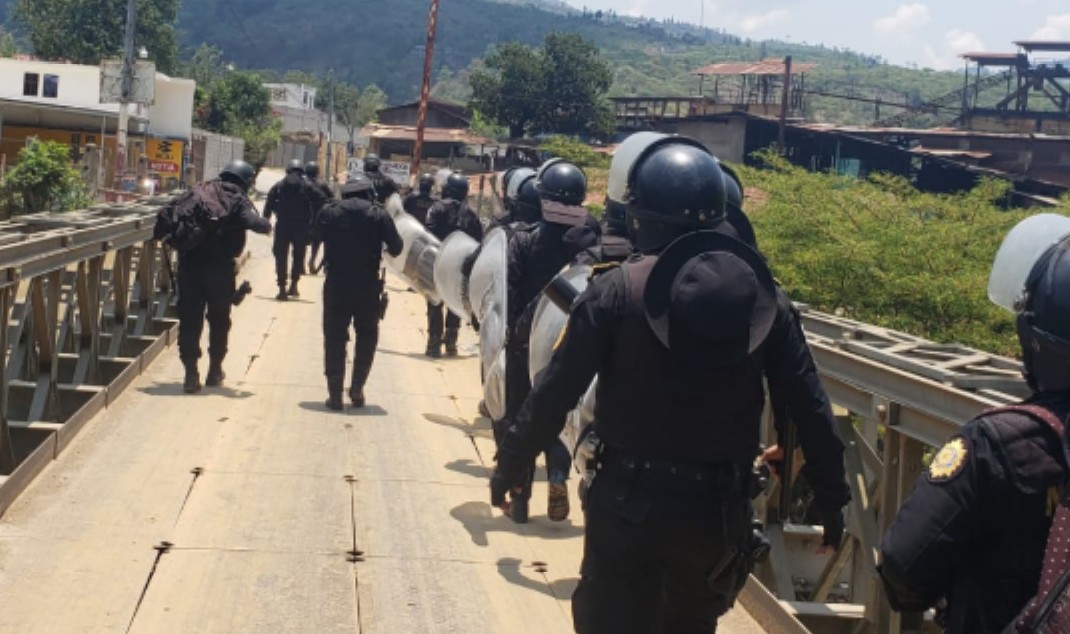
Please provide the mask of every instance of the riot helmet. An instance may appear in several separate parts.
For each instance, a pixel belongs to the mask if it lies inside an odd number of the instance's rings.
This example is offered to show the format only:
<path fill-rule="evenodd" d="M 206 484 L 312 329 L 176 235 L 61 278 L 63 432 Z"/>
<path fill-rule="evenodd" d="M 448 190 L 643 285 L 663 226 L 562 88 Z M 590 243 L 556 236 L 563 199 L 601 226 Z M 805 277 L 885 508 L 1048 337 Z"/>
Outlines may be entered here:
<path fill-rule="evenodd" d="M 375 192 L 373 183 L 365 174 L 355 174 L 340 188 L 341 198 L 344 199 L 358 198 L 370 201 L 375 200 Z"/>
<path fill-rule="evenodd" d="M 227 164 L 221 172 L 220 177 L 223 181 L 232 183 L 247 190 L 254 184 L 255 176 L 255 169 L 248 163 L 241 160 L 236 160 Z"/>
<path fill-rule="evenodd" d="M 744 193 L 742 181 L 734 169 L 725 163 L 719 161 L 719 166 L 724 176 L 726 195 L 726 205 L 737 209 L 743 212 L 744 202 Z"/>
<path fill-rule="evenodd" d="M 636 160 L 629 172 L 626 199 L 626 215 L 636 248 L 643 252 L 657 251 L 682 235 L 695 231 L 714 228 L 724 220 L 726 204 L 725 179 L 717 160 L 703 147 L 693 140 L 682 137 L 670 137 L 649 146 Z"/>
<path fill-rule="evenodd" d="M 586 197 L 587 181 L 586 176 L 582 169 L 575 165 L 562 160 L 558 160 L 540 170 L 537 175 L 536 186 L 538 193 L 543 200 L 574 206 L 582 205 Z"/>
<path fill-rule="evenodd" d="M 1054 214 L 1041 214 L 1021 222 L 1006 237 L 997 254 L 989 282 L 989 297 L 994 303 L 1016 313 L 1016 325 L 1024 363 L 1023 373 L 1031 389 L 1038 391 L 1070 391 L 1070 218 Z"/>
<path fill-rule="evenodd" d="M 507 205 L 511 204 L 515 205 L 517 201 L 522 185 L 530 178 L 536 176 L 537 171 L 530 168 L 517 168 L 511 175 L 505 187 L 505 201 Z"/>
<path fill-rule="evenodd" d="M 286 171 L 287 174 L 296 172 L 303 174 L 304 172 L 304 166 L 303 162 L 297 159 L 294 159 L 287 162 Z"/>
<path fill-rule="evenodd" d="M 743 208 L 744 202 L 744 191 L 742 182 L 735 170 L 725 163 L 721 162 L 720 167 L 724 176 L 726 192 L 726 222 L 734 230 L 737 237 L 754 249 L 758 249 L 756 237 L 753 227 L 746 215 Z"/>
<path fill-rule="evenodd" d="M 311 161 L 305 164 L 304 171 L 309 178 L 314 179 L 318 178 L 320 171 L 319 163 L 315 161 Z"/>
<path fill-rule="evenodd" d="M 463 201 L 467 198 L 469 189 L 469 182 L 467 178 L 461 174 L 456 172 L 449 175 L 443 187 L 443 197 L 452 200 Z"/>
<path fill-rule="evenodd" d="M 607 234 L 628 237 L 628 229 L 626 217 L 626 199 L 629 173 L 637 158 L 654 143 L 671 137 L 665 134 L 652 132 L 639 132 L 627 137 L 613 154 L 608 180 L 604 216 Z"/>
<path fill-rule="evenodd" d="M 381 166 L 381 160 L 377 154 L 368 154 L 364 159 L 363 163 L 365 172 L 375 173 L 379 171 Z"/>
<path fill-rule="evenodd" d="M 537 178 L 533 172 L 525 178 L 519 185 L 514 203 L 516 220 L 523 223 L 532 224 L 538 223 L 542 219 L 541 200 L 536 187 Z"/>
<path fill-rule="evenodd" d="M 508 204 L 510 201 L 508 194 L 510 183 L 518 169 L 515 167 L 511 167 L 503 172 L 501 179 L 502 192 L 505 203 Z"/>
<path fill-rule="evenodd" d="M 420 193 L 426 196 L 430 196 L 434 183 L 434 179 L 432 175 L 428 173 L 425 173 L 420 176 L 418 183 L 418 189 Z"/>

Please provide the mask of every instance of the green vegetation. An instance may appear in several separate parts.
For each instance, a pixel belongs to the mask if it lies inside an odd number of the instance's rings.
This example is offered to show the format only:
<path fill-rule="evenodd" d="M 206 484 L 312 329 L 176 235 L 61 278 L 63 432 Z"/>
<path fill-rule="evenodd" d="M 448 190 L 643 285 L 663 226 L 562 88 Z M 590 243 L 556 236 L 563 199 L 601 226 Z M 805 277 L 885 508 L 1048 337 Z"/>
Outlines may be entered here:
<path fill-rule="evenodd" d="M 11 6 L 12 15 L 24 28 L 35 53 L 42 58 L 50 60 L 67 60 L 75 63 L 97 65 L 103 59 L 120 57 L 122 53 L 126 12 L 126 0 L 16 0 Z M 138 25 L 135 41 L 135 47 L 145 46 L 150 58 L 162 72 L 171 72 L 176 68 L 179 56 L 178 37 L 175 26 L 179 10 L 179 0 L 138 0 Z"/>
<path fill-rule="evenodd" d="M 58 142 L 35 140 L 20 150 L 17 165 L 9 171 L 0 183 L 0 200 L 3 206 L 3 217 L 20 214 L 47 211 L 66 211 L 87 207 L 91 202 L 81 175 L 71 164 L 69 146 Z"/>
<path fill-rule="evenodd" d="M 578 34 L 550 33 L 538 49 L 516 42 L 509 42 L 492 50 L 483 61 L 483 67 L 474 71 L 469 79 L 472 90 L 471 107 L 508 129 L 510 137 L 517 138 L 539 132 L 592 135 L 604 138 L 613 134 L 615 126 L 609 103 L 603 99 L 611 84 L 612 74 L 609 64 L 602 59 L 596 45 Z"/>
<path fill-rule="evenodd" d="M 612 158 L 607 154 L 596 152 L 587 144 L 573 138 L 561 135 L 552 135 L 539 144 L 539 148 L 547 152 L 552 156 L 562 158 L 585 169 L 594 168 L 608 169 Z"/>
<path fill-rule="evenodd" d="M 1005 197 L 1007 184 L 993 180 L 985 180 L 972 192 L 955 195 L 922 194 L 900 178 L 879 175 L 863 181 L 826 174 L 809 173 L 771 154 L 763 154 L 768 170 L 739 168 L 749 193 L 748 212 L 755 226 L 761 249 L 767 254 L 773 270 L 793 299 L 811 305 L 816 309 L 899 330 L 941 342 L 954 342 L 1005 355 L 1017 355 L 1018 346 L 1012 317 L 989 302 L 986 293 L 990 266 L 1005 234 L 1030 212 L 1001 210 L 995 203 Z"/>

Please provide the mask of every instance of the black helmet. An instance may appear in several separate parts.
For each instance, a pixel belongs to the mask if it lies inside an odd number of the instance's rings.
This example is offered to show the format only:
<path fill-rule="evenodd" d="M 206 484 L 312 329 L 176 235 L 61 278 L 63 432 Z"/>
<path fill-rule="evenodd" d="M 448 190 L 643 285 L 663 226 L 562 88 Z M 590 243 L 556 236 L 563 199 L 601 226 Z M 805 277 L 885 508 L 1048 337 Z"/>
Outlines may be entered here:
<path fill-rule="evenodd" d="M 501 186 L 503 197 L 508 204 L 509 198 L 508 194 L 510 181 L 517 171 L 517 167 L 511 167 L 504 172 L 501 178 Z"/>
<path fill-rule="evenodd" d="M 311 161 L 305 164 L 304 171 L 308 177 L 314 179 L 318 177 L 320 172 L 319 164 L 315 161 Z"/>
<path fill-rule="evenodd" d="M 539 223 L 542 218 L 541 199 L 536 187 L 537 177 L 534 175 L 530 175 L 520 184 L 514 205 L 515 209 L 515 216 L 518 221 L 529 224 Z"/>
<path fill-rule="evenodd" d="M 715 157 L 691 140 L 682 138 L 667 138 L 664 142 L 652 145 L 635 162 L 628 177 L 627 214 L 629 229 L 633 234 L 635 246 L 641 251 L 650 252 L 665 246 L 678 237 L 689 232 L 716 227 L 725 217 L 726 202 L 725 179 Z"/>
<path fill-rule="evenodd" d="M 453 200 L 462 201 L 467 198 L 469 187 L 469 182 L 467 178 L 459 173 L 454 172 L 448 177 L 443 187 L 442 194 L 444 198 Z"/>
<path fill-rule="evenodd" d="M 377 154 L 368 154 L 364 159 L 364 172 L 378 172 L 381 166 L 381 160 Z"/>
<path fill-rule="evenodd" d="M 420 192 L 426 195 L 430 194 L 434 184 L 434 177 L 429 173 L 425 173 L 420 176 L 418 183 L 418 188 Z"/>
<path fill-rule="evenodd" d="M 225 181 L 233 183 L 245 189 L 249 188 L 253 185 L 255 177 L 255 169 L 248 163 L 241 160 L 236 160 L 227 164 L 220 174 L 220 178 Z"/>
<path fill-rule="evenodd" d="M 551 201 L 574 206 L 582 205 L 586 197 L 587 182 L 585 174 L 582 169 L 575 165 L 564 161 L 554 161 L 539 171 L 536 184 L 537 191 L 543 200 Z"/>
<path fill-rule="evenodd" d="M 342 199 L 361 198 L 367 200 L 373 200 L 375 196 L 374 186 L 371 180 L 363 174 L 354 174 L 340 189 Z"/>
<path fill-rule="evenodd" d="M 734 169 L 722 162 L 718 164 L 725 177 L 726 199 L 726 203 L 727 207 L 733 207 L 743 212 L 744 202 L 744 193 L 742 181 Z"/>
<path fill-rule="evenodd" d="M 732 228 L 739 239 L 753 248 L 758 249 L 755 232 L 743 209 L 744 197 L 742 182 L 735 170 L 723 162 L 719 164 L 724 176 L 726 192 L 726 222 Z"/>
<path fill-rule="evenodd" d="M 1026 377 L 1033 390 L 1058 391 L 1070 390 L 1070 235 L 1066 235 L 1058 244 L 1053 246 L 1037 261 L 1028 278 L 1017 319 L 1017 330 L 1022 349 Z"/>
<path fill-rule="evenodd" d="M 287 173 L 297 172 L 304 173 L 304 163 L 300 160 L 295 159 L 288 161 L 286 168 Z"/>

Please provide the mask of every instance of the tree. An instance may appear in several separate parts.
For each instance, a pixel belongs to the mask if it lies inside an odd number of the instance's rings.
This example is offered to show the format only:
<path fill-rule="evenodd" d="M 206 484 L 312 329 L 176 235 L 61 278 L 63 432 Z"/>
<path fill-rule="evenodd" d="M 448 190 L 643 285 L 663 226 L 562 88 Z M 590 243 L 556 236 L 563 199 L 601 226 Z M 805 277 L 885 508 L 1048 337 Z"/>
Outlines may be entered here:
<path fill-rule="evenodd" d="M 601 58 L 597 45 L 577 34 L 550 33 L 545 39 L 541 48 L 535 49 L 516 42 L 507 43 L 493 50 L 484 61 L 484 68 L 473 72 L 470 79 L 473 94 L 470 107 L 508 129 L 511 137 L 521 137 L 527 132 L 546 132 L 603 136 L 611 126 L 606 126 L 608 106 L 604 101 L 613 79 L 609 64 Z"/>
<path fill-rule="evenodd" d="M 383 109 L 387 104 L 387 96 L 375 84 L 371 84 L 361 91 L 355 85 L 347 83 L 341 83 L 335 86 L 335 110 L 337 121 L 344 126 L 349 134 L 349 138 L 353 139 L 358 131 L 368 123 L 376 119 L 378 110 Z"/>
<path fill-rule="evenodd" d="M 469 106 L 509 129 L 509 135 L 513 138 L 522 138 L 525 133 L 541 116 L 540 104 L 545 94 L 545 77 L 541 57 L 538 51 L 518 42 L 509 42 L 491 51 L 484 61 L 484 68 L 473 72 L 470 78 L 473 95 Z"/>
<path fill-rule="evenodd" d="M 71 165 L 70 146 L 58 142 L 34 140 L 19 151 L 19 163 L 0 181 L 0 192 L 7 216 L 17 214 L 47 211 L 66 211 L 87 206 L 91 203 L 84 183 L 79 172 Z"/>
<path fill-rule="evenodd" d="M 13 8 L 13 15 L 26 29 L 36 55 L 49 60 L 64 60 L 82 64 L 97 65 L 103 59 L 122 56 L 126 13 L 126 0 L 18 0 Z M 178 44 L 176 26 L 179 5 L 178 0 L 137 0 L 138 16 L 134 47 L 144 46 L 160 71 L 173 72 L 178 66 Z"/>
<path fill-rule="evenodd" d="M 270 93 L 256 73 L 236 71 L 229 71 L 202 92 L 202 101 L 195 106 L 194 121 L 197 126 L 214 132 L 242 137 L 246 143 L 246 160 L 258 170 L 266 161 L 270 153 L 281 140 L 281 121 L 273 117 L 270 104 Z"/>

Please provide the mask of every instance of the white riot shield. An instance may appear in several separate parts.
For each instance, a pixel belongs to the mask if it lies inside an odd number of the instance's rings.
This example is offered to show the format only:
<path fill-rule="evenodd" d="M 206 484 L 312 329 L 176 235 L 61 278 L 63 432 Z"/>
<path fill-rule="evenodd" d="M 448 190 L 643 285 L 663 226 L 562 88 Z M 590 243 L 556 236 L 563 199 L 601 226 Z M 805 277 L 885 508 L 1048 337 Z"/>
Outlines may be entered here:
<path fill-rule="evenodd" d="M 504 349 L 507 321 L 507 257 L 508 235 L 503 228 L 494 228 L 485 236 L 481 253 L 474 265 L 469 280 L 469 303 L 480 324 L 480 353 L 485 381 L 489 381 L 490 369 Z M 501 414 L 497 417 L 504 415 L 504 400 Z M 504 379 L 504 356 L 502 366 Z"/>
<path fill-rule="evenodd" d="M 545 296 L 541 296 L 533 320 L 529 344 L 529 369 L 532 386 L 536 383 L 540 374 L 549 364 L 556 344 L 563 334 L 569 316 Z M 578 292 L 582 292 L 587 288 L 592 270 L 591 266 L 573 266 L 558 276 L 569 282 Z"/>
<path fill-rule="evenodd" d="M 405 213 L 402 197 L 397 192 L 388 198 L 384 206 L 392 218 L 396 220 L 400 215 Z"/>
<path fill-rule="evenodd" d="M 434 266 L 434 285 L 438 294 L 452 313 L 470 321 L 472 317 L 471 311 L 474 310 L 469 301 L 469 279 L 463 275 L 462 270 L 465 260 L 479 248 L 479 243 L 468 235 L 459 231 L 454 231 L 443 242 Z"/>
<path fill-rule="evenodd" d="M 1026 283 L 1036 264 L 1049 249 L 1070 236 L 1070 218 L 1056 214 L 1039 214 L 1020 222 L 1005 238 L 996 256 L 990 276 L 988 291 L 991 301 L 1006 310 L 1016 311 L 1016 304 L 1023 294 Z"/>
<path fill-rule="evenodd" d="M 505 369 L 506 357 L 504 347 L 502 347 L 495 358 L 491 361 L 484 377 L 484 402 L 492 420 L 500 420 L 504 417 L 506 409 L 505 394 Z"/>
<path fill-rule="evenodd" d="M 434 266 L 441 246 L 437 238 L 432 234 L 417 220 L 407 213 L 401 212 L 393 219 L 404 244 L 401 254 L 396 258 L 384 253 L 384 261 L 387 267 L 434 304 L 440 304 L 442 300 L 435 287 L 434 276 Z"/>

